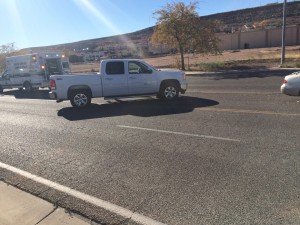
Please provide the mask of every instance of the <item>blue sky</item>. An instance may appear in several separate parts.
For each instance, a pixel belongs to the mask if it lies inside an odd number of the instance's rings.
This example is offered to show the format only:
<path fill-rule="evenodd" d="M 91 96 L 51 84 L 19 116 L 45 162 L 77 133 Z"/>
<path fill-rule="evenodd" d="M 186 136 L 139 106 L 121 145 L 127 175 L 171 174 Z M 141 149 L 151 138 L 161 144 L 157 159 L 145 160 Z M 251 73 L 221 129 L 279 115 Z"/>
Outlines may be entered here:
<path fill-rule="evenodd" d="M 163 7 L 168 2 L 179 2 L 176 0 L 0 0 L 0 45 L 14 42 L 18 49 L 66 43 L 89 39 L 104 37 L 132 32 L 155 25 L 156 20 L 152 17 L 154 11 Z M 261 6 L 270 3 L 277 2 L 282 3 L 284 0 L 199 0 L 199 7 L 198 12 L 200 16 L 252 7 Z M 191 0 L 180 0 L 188 4 Z"/>

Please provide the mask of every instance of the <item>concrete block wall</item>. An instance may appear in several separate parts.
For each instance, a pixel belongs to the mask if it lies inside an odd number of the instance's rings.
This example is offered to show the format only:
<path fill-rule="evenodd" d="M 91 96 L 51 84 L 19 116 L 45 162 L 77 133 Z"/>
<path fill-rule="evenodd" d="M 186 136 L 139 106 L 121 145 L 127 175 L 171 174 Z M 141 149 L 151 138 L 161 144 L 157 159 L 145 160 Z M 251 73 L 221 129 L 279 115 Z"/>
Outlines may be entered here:
<path fill-rule="evenodd" d="M 216 34 L 220 40 L 219 47 L 221 50 L 233 50 L 251 48 L 277 47 L 281 46 L 282 40 L 282 28 L 277 29 L 261 30 L 257 31 L 241 32 L 229 34 Z M 300 45 L 300 25 L 295 26 L 291 26 L 286 28 L 286 46 Z"/>

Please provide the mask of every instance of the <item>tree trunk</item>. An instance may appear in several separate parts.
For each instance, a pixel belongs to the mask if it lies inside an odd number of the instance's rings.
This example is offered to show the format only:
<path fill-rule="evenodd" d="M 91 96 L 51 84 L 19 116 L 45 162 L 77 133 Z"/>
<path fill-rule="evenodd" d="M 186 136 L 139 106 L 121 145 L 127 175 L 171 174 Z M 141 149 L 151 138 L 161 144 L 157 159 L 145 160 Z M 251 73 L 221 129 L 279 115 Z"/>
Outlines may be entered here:
<path fill-rule="evenodd" d="M 187 70 L 185 69 L 184 56 L 184 51 L 182 46 L 180 46 L 181 61 L 181 70 Z"/>

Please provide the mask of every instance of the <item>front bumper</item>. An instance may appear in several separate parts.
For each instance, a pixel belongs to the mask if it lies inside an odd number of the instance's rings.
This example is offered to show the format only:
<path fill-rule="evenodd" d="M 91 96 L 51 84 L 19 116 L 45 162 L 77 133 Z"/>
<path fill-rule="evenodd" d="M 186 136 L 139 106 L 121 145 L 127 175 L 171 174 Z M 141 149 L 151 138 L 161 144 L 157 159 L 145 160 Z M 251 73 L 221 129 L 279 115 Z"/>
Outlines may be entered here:
<path fill-rule="evenodd" d="M 283 84 L 280 89 L 282 94 L 293 96 L 298 96 L 299 94 L 299 89 L 290 87 L 291 86 L 287 86 L 286 84 Z"/>

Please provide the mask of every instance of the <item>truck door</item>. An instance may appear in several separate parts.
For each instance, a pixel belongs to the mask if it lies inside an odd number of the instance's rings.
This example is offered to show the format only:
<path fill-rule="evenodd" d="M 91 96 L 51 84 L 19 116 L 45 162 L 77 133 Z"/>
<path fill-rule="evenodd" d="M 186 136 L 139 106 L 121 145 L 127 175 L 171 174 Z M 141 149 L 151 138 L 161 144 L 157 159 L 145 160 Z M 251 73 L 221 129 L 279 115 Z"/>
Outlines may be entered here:
<path fill-rule="evenodd" d="M 157 92 L 157 78 L 155 73 L 146 65 L 141 62 L 135 61 L 129 61 L 128 64 L 128 86 L 129 94 L 152 94 Z"/>
<path fill-rule="evenodd" d="M 11 74 L 9 74 L 6 70 L 0 77 L 0 85 L 3 87 L 9 87 L 7 88 L 11 87 L 11 82 L 10 80 Z"/>
<path fill-rule="evenodd" d="M 102 74 L 103 94 L 104 97 L 121 96 L 128 95 L 128 91 L 127 76 L 125 73 L 125 63 L 122 61 L 114 61 L 110 62 L 107 62 L 105 66 L 105 73 Z"/>

